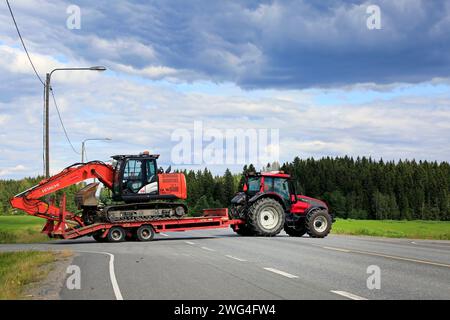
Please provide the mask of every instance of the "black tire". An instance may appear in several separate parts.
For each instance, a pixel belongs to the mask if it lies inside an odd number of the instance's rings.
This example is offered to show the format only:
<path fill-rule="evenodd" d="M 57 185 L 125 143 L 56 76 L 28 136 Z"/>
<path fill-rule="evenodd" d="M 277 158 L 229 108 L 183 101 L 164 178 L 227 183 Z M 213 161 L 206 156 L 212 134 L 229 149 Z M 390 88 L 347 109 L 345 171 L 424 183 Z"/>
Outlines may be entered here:
<path fill-rule="evenodd" d="M 327 210 L 323 209 L 316 209 L 309 212 L 306 216 L 305 224 L 306 228 L 306 231 L 310 237 L 317 238 L 323 238 L 327 236 L 331 230 L 332 224 L 332 219 Z"/>
<path fill-rule="evenodd" d="M 242 236 L 253 236 L 254 234 L 253 230 L 246 225 L 244 224 L 240 224 L 238 229 L 234 230 L 236 233 Z"/>
<path fill-rule="evenodd" d="M 288 226 L 286 223 L 284 226 L 284 230 L 289 236 L 296 237 L 301 237 L 305 234 L 307 230 L 306 229 L 305 222 L 302 218 L 300 222 L 299 220 L 295 225 L 296 226 Z"/>
<path fill-rule="evenodd" d="M 277 235 L 283 228 L 285 221 L 285 214 L 284 210 L 282 206 L 279 202 L 274 199 L 270 198 L 261 198 L 251 205 L 248 211 L 248 223 L 254 235 L 261 236 L 268 236 L 268 237 Z"/>
<path fill-rule="evenodd" d="M 155 232 L 152 226 L 150 225 L 141 225 L 136 231 L 136 239 L 140 241 L 149 241 L 153 240 L 155 233 Z"/>
<path fill-rule="evenodd" d="M 125 230 L 121 227 L 115 226 L 110 229 L 107 235 L 107 238 L 108 242 L 121 242 L 125 240 L 126 234 Z"/>
<path fill-rule="evenodd" d="M 103 233 L 104 232 L 95 232 L 92 236 L 96 241 L 102 243 L 102 242 L 106 242 L 107 240 L 107 238 L 105 237 L 101 237 Z"/>

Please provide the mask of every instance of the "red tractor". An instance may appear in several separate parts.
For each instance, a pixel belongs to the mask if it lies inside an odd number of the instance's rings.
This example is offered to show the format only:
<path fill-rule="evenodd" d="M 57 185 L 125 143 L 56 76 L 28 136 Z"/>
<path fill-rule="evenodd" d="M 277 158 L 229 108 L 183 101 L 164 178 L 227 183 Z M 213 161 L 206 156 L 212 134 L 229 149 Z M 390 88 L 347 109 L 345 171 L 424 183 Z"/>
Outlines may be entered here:
<path fill-rule="evenodd" d="M 310 237 L 321 238 L 327 236 L 331 229 L 333 218 L 329 212 L 328 207 L 323 201 L 302 195 L 298 195 L 295 191 L 295 187 L 290 175 L 278 171 L 275 172 L 249 173 L 245 175 L 245 180 L 243 191 L 236 194 L 231 201 L 231 217 L 244 220 L 245 224 L 232 226 L 235 232 L 241 235 L 248 236 L 276 236 L 283 228 L 288 235 L 300 237 L 307 233 Z"/>

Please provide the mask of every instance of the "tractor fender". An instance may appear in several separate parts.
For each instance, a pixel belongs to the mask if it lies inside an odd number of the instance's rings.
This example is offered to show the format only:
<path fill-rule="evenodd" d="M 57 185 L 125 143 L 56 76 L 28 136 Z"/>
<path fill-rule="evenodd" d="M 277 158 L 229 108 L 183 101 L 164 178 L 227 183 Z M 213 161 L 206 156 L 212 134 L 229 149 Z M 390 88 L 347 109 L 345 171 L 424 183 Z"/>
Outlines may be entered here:
<path fill-rule="evenodd" d="M 286 207 L 283 200 L 282 199 L 277 193 L 271 192 L 261 192 L 256 194 L 248 200 L 248 203 L 251 204 L 257 201 L 262 198 L 272 198 L 280 203 L 285 211 L 286 211 Z"/>
<path fill-rule="evenodd" d="M 326 210 L 328 214 L 332 218 L 332 222 L 335 222 L 335 218 L 333 214 L 330 213 L 328 207 L 321 205 L 314 205 L 312 206 L 306 210 L 303 216 L 305 216 L 309 214 L 311 212 L 318 209 L 322 210 Z"/>

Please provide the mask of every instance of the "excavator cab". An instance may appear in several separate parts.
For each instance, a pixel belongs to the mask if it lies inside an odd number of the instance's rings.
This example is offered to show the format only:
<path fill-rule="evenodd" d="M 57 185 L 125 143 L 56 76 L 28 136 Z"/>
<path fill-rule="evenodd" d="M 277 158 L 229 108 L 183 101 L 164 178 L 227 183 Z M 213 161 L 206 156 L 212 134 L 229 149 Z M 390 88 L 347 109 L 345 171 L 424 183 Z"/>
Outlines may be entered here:
<path fill-rule="evenodd" d="M 157 167 L 157 160 L 160 155 L 152 155 L 145 152 L 138 155 L 121 155 L 113 156 L 114 163 L 113 200 L 127 203 L 146 202 L 152 200 L 165 200 L 186 199 L 186 185 L 184 175 L 175 173 L 166 173 Z"/>

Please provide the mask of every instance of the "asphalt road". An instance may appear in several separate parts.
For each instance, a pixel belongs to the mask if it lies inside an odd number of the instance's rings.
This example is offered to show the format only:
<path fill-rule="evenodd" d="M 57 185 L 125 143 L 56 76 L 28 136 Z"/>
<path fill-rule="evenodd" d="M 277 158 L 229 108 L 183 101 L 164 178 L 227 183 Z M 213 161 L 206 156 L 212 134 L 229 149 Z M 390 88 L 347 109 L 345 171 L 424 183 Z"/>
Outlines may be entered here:
<path fill-rule="evenodd" d="M 90 238 L 25 245 L 0 245 L 0 251 L 33 249 L 42 250 L 72 250 L 75 254 L 72 264 L 79 266 L 81 273 L 81 289 L 68 290 L 64 285 L 60 295 L 62 299 L 250 299 L 450 299 L 450 241 L 435 241 L 339 236 L 331 235 L 324 239 L 314 239 L 307 237 L 295 238 L 282 234 L 274 238 L 250 237 L 241 237 L 226 229 L 166 233 L 158 236 L 151 242 L 98 243 Z M 368 289 L 367 280 L 373 273 L 367 273 L 369 265 L 379 267 L 380 275 L 380 289 Z"/>

